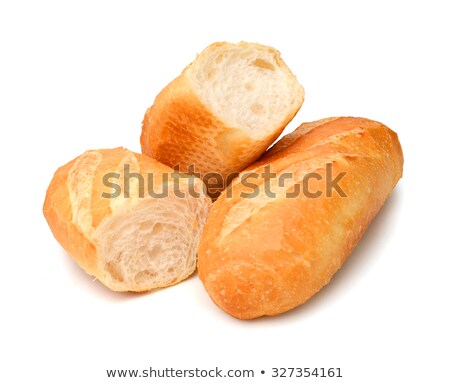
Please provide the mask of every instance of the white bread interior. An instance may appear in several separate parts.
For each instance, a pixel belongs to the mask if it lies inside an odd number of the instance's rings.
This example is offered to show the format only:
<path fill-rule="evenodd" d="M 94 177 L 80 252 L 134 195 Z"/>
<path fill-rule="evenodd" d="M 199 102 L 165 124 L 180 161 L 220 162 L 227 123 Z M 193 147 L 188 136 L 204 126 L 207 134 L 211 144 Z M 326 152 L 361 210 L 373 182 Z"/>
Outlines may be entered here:
<path fill-rule="evenodd" d="M 116 290 L 123 290 L 146 291 L 175 284 L 191 275 L 196 269 L 197 248 L 202 228 L 206 220 L 207 210 L 204 199 L 196 198 L 191 198 L 187 201 L 170 194 L 167 198 L 145 199 L 137 205 L 116 213 L 103 221 L 95 233 L 95 241 L 98 245 L 99 268 L 104 275 L 105 284 Z"/>
<path fill-rule="evenodd" d="M 194 90 L 201 101 L 216 117 L 228 126 L 239 129 L 257 139 L 263 138 L 273 134 L 273 129 L 283 124 L 287 115 L 295 114 L 304 97 L 304 90 L 295 77 L 280 57 L 280 53 L 274 48 L 253 43 L 241 42 L 237 44 L 213 44 L 202 52 L 187 70 L 187 75 L 192 82 Z"/>

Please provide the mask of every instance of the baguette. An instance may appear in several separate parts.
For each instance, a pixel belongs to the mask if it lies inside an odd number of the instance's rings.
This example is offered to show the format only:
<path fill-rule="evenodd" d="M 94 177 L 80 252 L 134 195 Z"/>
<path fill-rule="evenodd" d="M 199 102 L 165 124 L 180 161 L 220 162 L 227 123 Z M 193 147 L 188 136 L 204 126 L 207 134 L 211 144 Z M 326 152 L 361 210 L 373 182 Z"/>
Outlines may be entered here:
<path fill-rule="evenodd" d="M 211 201 L 205 194 L 202 180 L 184 177 L 179 180 L 179 190 L 185 194 L 174 194 L 174 180 L 169 177 L 173 170 L 151 158 L 120 148 L 88 151 L 57 170 L 47 190 L 43 211 L 53 235 L 66 251 L 88 274 L 93 276 L 113 291 L 146 291 L 175 284 L 188 277 L 196 269 L 196 255 L 199 238 L 205 222 Z M 146 181 L 150 174 L 152 178 L 147 191 L 138 174 Z M 115 181 L 114 193 L 120 191 L 113 196 L 111 179 Z M 188 182 L 194 189 L 198 194 L 190 193 Z M 168 197 L 158 199 L 165 189 Z M 131 177 L 126 182 L 126 165 Z M 151 189 L 153 197 L 148 195 Z"/>
<path fill-rule="evenodd" d="M 235 44 L 222 42 L 210 45 L 174 80 L 157 96 L 152 107 L 147 110 L 142 124 L 141 145 L 143 153 L 185 173 L 198 174 L 206 182 L 211 197 L 217 197 L 233 176 L 256 160 L 275 140 L 301 107 L 304 97 L 303 88 L 281 58 L 279 52 L 273 48 L 257 44 L 242 42 Z"/>
<path fill-rule="evenodd" d="M 328 283 L 344 262 L 401 177 L 403 164 L 402 150 L 396 134 L 381 123 L 362 118 L 341 117 L 322 120 L 302 125 L 295 131 L 281 140 L 258 161 L 243 172 L 215 202 L 201 238 L 198 257 L 199 276 L 211 298 L 224 311 L 237 318 L 246 319 L 283 313 L 305 302 Z M 269 185 L 275 196 L 261 193 L 257 196 L 244 198 L 249 189 L 244 174 L 262 175 L 267 165 L 276 176 L 268 181 L 260 177 L 254 181 L 258 191 Z M 337 188 L 330 194 L 327 185 L 318 179 L 327 180 L 331 166 L 333 180 L 341 177 Z M 315 175 L 309 189 L 291 197 L 297 186 L 306 187 L 304 182 L 311 173 Z M 290 174 L 294 177 L 280 182 L 283 174 Z"/>

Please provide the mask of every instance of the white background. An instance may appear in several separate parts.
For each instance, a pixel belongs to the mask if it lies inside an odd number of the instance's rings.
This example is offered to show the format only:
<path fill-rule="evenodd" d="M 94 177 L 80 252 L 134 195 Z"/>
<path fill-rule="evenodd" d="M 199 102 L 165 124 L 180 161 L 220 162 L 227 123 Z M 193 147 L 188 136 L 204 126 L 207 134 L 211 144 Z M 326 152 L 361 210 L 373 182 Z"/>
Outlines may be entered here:
<path fill-rule="evenodd" d="M 259 372 L 253 381 L 277 381 L 269 378 L 271 367 L 341 367 L 345 382 L 449 382 L 449 335 L 449 189 L 448 161 L 449 143 L 449 20 L 444 1 L 367 2 L 329 1 L 224 1 L 187 1 L 23 2 L 0 2 L 0 34 L 1 218 L 1 273 L 0 382 L 107 382 L 106 368 L 251 368 Z M 302 122 L 337 115 L 364 116 L 384 122 L 398 133 L 406 156 L 403 179 L 346 264 L 328 286 L 303 306 L 279 317 L 239 322 L 213 306 L 196 275 L 174 287 L 142 295 L 113 293 L 82 272 L 53 239 L 41 211 L 47 185 L 56 169 L 87 149 L 122 146 L 139 152 L 140 122 L 157 93 L 210 43 L 222 40 L 259 42 L 276 47 L 306 90 L 305 104 L 287 131 L 291 131 Z"/>

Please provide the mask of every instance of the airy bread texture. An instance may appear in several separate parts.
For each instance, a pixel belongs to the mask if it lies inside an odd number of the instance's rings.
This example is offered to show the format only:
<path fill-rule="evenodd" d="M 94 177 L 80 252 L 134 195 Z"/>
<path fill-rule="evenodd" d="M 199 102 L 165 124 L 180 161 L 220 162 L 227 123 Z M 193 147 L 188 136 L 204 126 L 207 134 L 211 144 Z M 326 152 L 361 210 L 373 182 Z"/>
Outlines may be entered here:
<path fill-rule="evenodd" d="M 278 51 L 268 46 L 243 42 L 236 44 L 222 42 L 210 45 L 173 81 L 157 96 L 152 107 L 148 109 L 143 120 L 141 142 L 142 152 L 171 167 L 178 167 L 183 172 L 196 172 L 208 183 L 207 172 L 221 175 L 210 182 L 208 190 L 213 197 L 228 184 L 232 176 L 256 160 L 280 134 L 301 107 L 304 97 L 303 88 L 281 58 Z"/>
<path fill-rule="evenodd" d="M 171 168 L 143 155 L 134 153 L 123 148 L 88 151 L 57 170 L 48 189 L 43 210 L 54 236 L 70 256 L 89 274 L 94 276 L 111 289 L 117 291 L 146 291 L 175 284 L 186 278 L 194 272 L 196 267 L 196 254 L 199 240 L 211 203 L 202 181 L 193 177 L 178 177 L 179 193 L 175 192 L 174 181 Z M 106 195 L 112 193 L 111 185 L 105 186 L 105 175 L 107 181 L 120 187 L 120 194 L 111 199 Z M 125 181 L 125 166 L 129 166 L 129 173 L 135 173 L 135 177 Z M 137 174 L 142 175 L 144 182 L 138 181 Z M 167 197 L 157 198 L 166 190 Z M 150 174 L 153 179 L 146 187 Z M 153 192 L 153 197 L 149 196 L 149 191 Z"/>
<path fill-rule="evenodd" d="M 333 275 L 337 272 L 385 201 L 402 175 L 403 159 L 401 147 L 396 134 L 381 123 L 362 118 L 343 117 L 327 119 L 301 125 L 296 131 L 282 139 L 257 162 L 244 171 L 215 202 L 201 238 L 198 257 L 199 276 L 213 301 L 226 312 L 237 318 L 249 319 L 265 315 L 275 315 L 289 310 L 305 302 L 329 282 Z M 259 188 L 260 194 L 253 198 L 242 198 L 243 193 L 252 192 L 242 181 L 242 175 L 252 173 L 261 175 L 268 164 L 276 177 L 265 181 L 261 177 L 252 179 Z M 326 181 L 328 168 L 331 163 L 333 180 L 345 171 L 338 184 L 346 196 L 334 191 L 328 197 L 325 182 L 319 182 L 318 175 Z M 309 174 L 316 174 L 314 182 L 310 183 L 310 193 L 322 192 L 321 196 L 313 197 L 305 192 L 299 194 L 294 198 L 288 198 L 287 193 L 295 190 Z M 275 196 L 264 194 L 264 182 L 268 183 Z M 281 182 L 284 174 L 291 174 L 293 178 L 286 178 Z"/>

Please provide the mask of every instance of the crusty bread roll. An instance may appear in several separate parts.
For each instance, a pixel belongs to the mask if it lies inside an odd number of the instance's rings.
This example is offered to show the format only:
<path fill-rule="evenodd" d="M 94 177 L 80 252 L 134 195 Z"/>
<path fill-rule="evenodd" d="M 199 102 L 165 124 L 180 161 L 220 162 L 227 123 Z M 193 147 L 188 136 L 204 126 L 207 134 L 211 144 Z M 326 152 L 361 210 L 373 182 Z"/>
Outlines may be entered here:
<path fill-rule="evenodd" d="M 199 238 L 211 203 L 201 180 L 187 177 L 178 178 L 179 189 L 173 187 L 175 180 L 171 178 L 173 170 L 151 158 L 120 148 L 88 151 L 57 170 L 48 189 L 43 210 L 49 225 L 55 237 L 70 256 L 89 274 L 94 276 L 111 289 L 117 291 L 145 291 L 174 284 L 188 277 L 196 269 L 196 255 Z M 168 197 L 159 198 L 165 190 Z M 143 181 L 139 180 L 138 174 L 142 175 Z M 127 182 L 126 174 L 131 174 Z"/>
<path fill-rule="evenodd" d="M 163 163 L 186 173 L 197 173 L 206 181 L 211 196 L 216 197 L 231 178 L 258 158 L 280 134 L 302 105 L 304 96 L 303 88 L 281 58 L 278 51 L 268 46 L 243 42 L 236 44 L 222 42 L 210 45 L 173 81 L 157 96 L 152 107 L 147 110 L 142 124 L 141 145 L 143 153 L 152 157 Z M 213 173 L 221 177 L 208 177 L 206 173 Z"/>
<path fill-rule="evenodd" d="M 282 139 L 257 162 L 244 171 L 217 200 L 212 208 L 200 242 L 198 264 L 199 276 L 213 301 L 226 312 L 238 318 L 248 319 L 266 315 L 276 315 L 302 304 L 327 284 L 346 259 L 401 177 L 403 164 L 402 150 L 396 134 L 381 123 L 361 118 L 344 117 L 328 119 L 302 125 L 293 133 Z M 249 187 L 242 175 L 252 173 L 261 176 L 267 165 L 277 178 L 265 178 L 266 185 L 274 195 L 264 191 L 263 178 L 251 179 L 259 189 Z M 307 178 L 311 183 L 294 198 L 286 193 L 294 193 L 298 186 L 306 187 L 304 183 Z M 338 184 L 328 192 L 328 176 Z M 248 196 L 256 190 L 261 191 L 257 197 Z M 283 174 L 292 174 L 292 178 L 284 178 Z"/>

